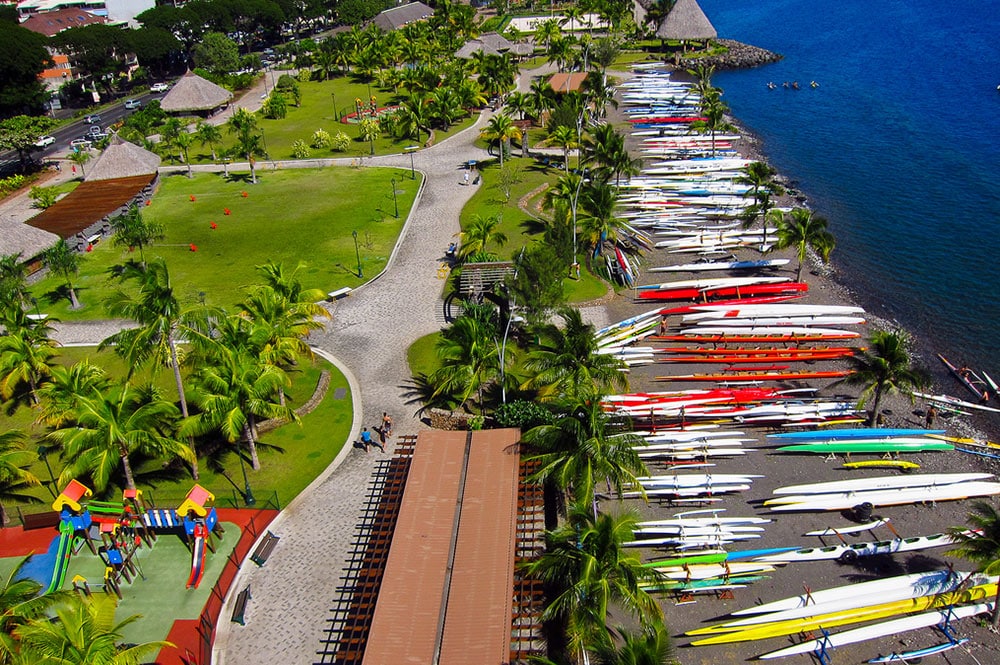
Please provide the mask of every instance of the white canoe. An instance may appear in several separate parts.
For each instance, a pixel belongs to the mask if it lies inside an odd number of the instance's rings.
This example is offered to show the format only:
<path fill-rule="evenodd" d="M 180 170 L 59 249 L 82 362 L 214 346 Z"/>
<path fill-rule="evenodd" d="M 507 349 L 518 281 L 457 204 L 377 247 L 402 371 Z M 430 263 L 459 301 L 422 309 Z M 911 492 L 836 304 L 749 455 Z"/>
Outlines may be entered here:
<path fill-rule="evenodd" d="M 683 316 L 683 320 L 695 320 L 701 318 L 724 317 L 736 317 L 743 318 L 759 316 L 796 315 L 858 315 L 866 313 L 863 308 L 851 306 L 827 305 L 768 304 L 750 305 L 742 306 L 705 304 L 691 307 L 698 312 Z"/>
<path fill-rule="evenodd" d="M 794 494 L 814 494 L 874 490 L 941 485 L 993 478 L 993 474 L 987 473 L 942 473 L 938 474 L 916 474 L 904 476 L 899 475 L 863 478 L 780 487 L 774 490 L 773 494 L 779 495 Z"/>
<path fill-rule="evenodd" d="M 776 512 L 848 510 L 861 503 L 870 503 L 874 506 L 902 505 L 933 501 L 955 500 L 1000 494 L 1000 482 L 972 481 L 939 486 L 870 491 L 832 495 L 792 495 L 793 502 L 769 505 L 769 510 Z"/>
<path fill-rule="evenodd" d="M 824 529 L 810 531 L 804 534 L 806 536 L 827 537 L 841 535 L 847 535 L 872 530 L 878 527 L 886 525 L 891 521 L 888 518 L 874 520 L 863 524 L 858 524 L 841 527 L 828 527 Z"/>
<path fill-rule="evenodd" d="M 916 551 L 955 544 L 955 540 L 947 534 L 939 533 L 926 536 L 849 544 L 841 544 L 822 547 L 808 548 L 762 556 L 753 560 L 774 563 L 790 563 L 844 559 L 912 551 Z"/>
<path fill-rule="evenodd" d="M 866 323 L 864 317 L 824 315 L 810 316 L 786 316 L 743 318 L 709 318 L 683 323 L 693 323 L 699 326 L 748 327 L 753 328 L 765 326 L 783 327 L 788 326 L 821 326 L 858 325 Z"/>
<path fill-rule="evenodd" d="M 994 603 L 979 603 L 974 605 L 958 606 L 887 621 L 863 627 L 824 636 L 824 637 L 806 641 L 758 656 L 762 659 L 773 659 L 816 651 L 822 646 L 829 648 L 871 640 L 917 629 L 941 624 L 947 621 L 973 616 L 992 611 Z"/>

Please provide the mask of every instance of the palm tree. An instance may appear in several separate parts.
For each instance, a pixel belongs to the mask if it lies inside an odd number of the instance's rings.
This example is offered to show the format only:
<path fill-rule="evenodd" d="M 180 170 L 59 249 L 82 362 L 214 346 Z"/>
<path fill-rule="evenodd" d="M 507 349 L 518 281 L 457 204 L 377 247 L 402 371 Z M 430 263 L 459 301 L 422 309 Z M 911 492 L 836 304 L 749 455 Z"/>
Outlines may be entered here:
<path fill-rule="evenodd" d="M 488 245 L 495 242 L 498 247 L 505 245 L 508 239 L 506 235 L 499 230 L 501 219 L 500 215 L 485 217 L 476 213 L 473 219 L 460 234 L 461 240 L 460 257 L 463 261 L 473 256 L 487 253 Z"/>
<path fill-rule="evenodd" d="M 248 161 L 249 165 L 252 185 L 257 183 L 255 167 L 256 156 L 262 153 L 262 139 L 256 115 L 240 107 L 227 122 L 229 133 L 236 137 L 236 151 Z"/>
<path fill-rule="evenodd" d="M 465 406 L 472 394 L 476 394 L 480 409 L 484 405 L 483 389 L 501 376 L 499 337 L 499 332 L 492 308 L 483 307 L 479 308 L 471 307 L 442 332 L 436 348 L 441 365 L 430 377 L 436 388 L 432 396 L 453 395 L 460 406 Z"/>
<path fill-rule="evenodd" d="M 554 108 L 555 102 L 555 93 L 545 78 L 536 78 L 531 83 L 529 89 L 529 93 L 532 99 L 532 105 L 539 117 L 539 121 L 541 121 L 541 117 L 545 112 Z"/>
<path fill-rule="evenodd" d="M 807 254 L 810 249 L 816 252 L 824 263 L 828 261 L 829 257 L 835 246 L 835 240 L 833 236 L 827 229 L 827 221 L 804 208 L 796 208 L 778 224 L 776 234 L 778 239 L 773 248 L 778 250 L 795 247 L 798 260 L 798 267 L 796 275 L 796 281 L 801 281 L 802 266 Z"/>
<path fill-rule="evenodd" d="M 581 400 L 605 393 L 609 389 L 620 391 L 627 390 L 628 382 L 624 363 L 610 355 L 599 353 L 594 326 L 583 321 L 580 311 L 574 308 L 565 308 L 558 312 L 563 321 L 563 326 L 547 325 L 540 328 L 537 333 L 538 345 L 529 355 L 524 366 L 535 374 L 526 382 L 525 387 L 537 388 L 543 401 L 566 399 Z"/>
<path fill-rule="evenodd" d="M 727 104 L 721 100 L 721 93 L 718 89 L 712 88 L 713 92 L 702 98 L 701 105 L 702 109 L 702 113 L 705 117 L 704 126 L 709 130 L 711 137 L 711 153 L 714 158 L 716 146 L 715 139 L 716 132 L 724 127 L 723 119 L 729 108 Z"/>
<path fill-rule="evenodd" d="M 184 161 L 187 166 L 187 177 L 192 178 L 193 177 L 191 165 L 189 157 L 189 150 L 195 141 L 196 139 L 195 135 L 185 131 L 182 131 L 175 137 L 173 142 L 176 147 L 181 151 Z"/>
<path fill-rule="evenodd" d="M 575 149 L 580 147 L 576 130 L 574 128 L 564 125 L 559 125 L 551 132 L 545 142 L 563 149 L 564 157 L 564 167 L 567 172 L 569 171 L 569 154 L 571 149 Z"/>
<path fill-rule="evenodd" d="M 886 394 L 899 392 L 912 398 L 913 391 L 929 384 L 929 376 L 925 369 L 913 365 L 908 350 L 909 340 L 904 332 L 877 331 L 872 334 L 869 347 L 848 359 L 854 372 L 842 381 L 850 384 L 863 386 L 860 404 L 871 403 L 871 409 L 868 419 L 868 425 L 873 426 L 877 420 L 882 397 Z"/>
<path fill-rule="evenodd" d="M 209 146 L 211 151 L 213 162 L 217 161 L 217 147 L 222 144 L 222 133 L 218 126 L 208 123 L 204 121 L 200 121 L 196 127 L 195 136 L 201 146 Z"/>
<path fill-rule="evenodd" d="M 678 665 L 668 630 L 661 624 L 651 626 L 639 633 L 633 632 L 623 627 L 617 630 L 621 642 L 619 646 L 614 646 L 610 649 L 604 649 L 599 652 L 598 665 Z"/>
<path fill-rule="evenodd" d="M 546 534 L 547 548 L 542 554 L 524 566 L 528 573 L 548 584 L 550 599 L 543 612 L 543 619 L 563 621 L 566 628 L 570 651 L 584 655 L 590 650 L 606 651 L 612 647 L 612 639 L 606 625 L 613 607 L 617 606 L 646 626 L 662 624 L 663 613 L 655 599 L 642 588 L 643 584 L 654 584 L 662 580 L 662 573 L 641 564 L 639 554 L 624 547 L 624 543 L 634 539 L 633 532 L 640 519 L 635 513 L 593 515 L 584 507 L 577 507 L 563 526 Z"/>
<path fill-rule="evenodd" d="M 591 395 L 567 401 L 561 408 L 563 414 L 554 424 L 535 427 L 524 434 L 523 441 L 532 449 L 526 459 L 539 462 L 540 466 L 532 479 L 543 482 L 551 481 L 566 494 L 571 490 L 578 503 L 590 503 L 594 498 L 595 484 L 602 480 L 619 495 L 624 489 L 638 487 L 636 477 L 648 474 L 647 468 L 638 455 L 636 447 L 642 444 L 641 438 L 631 432 L 631 427 L 627 420 L 605 413 L 598 396 Z"/>
<path fill-rule="evenodd" d="M 20 253 L 0 256 L 0 308 L 5 310 L 9 307 L 20 309 L 29 302 L 30 295 L 27 284 L 27 270 Z"/>
<path fill-rule="evenodd" d="M 55 349 L 57 343 L 50 339 L 45 332 L 46 328 L 32 328 L 24 327 L 7 331 L 0 339 L 0 398 L 10 399 L 18 390 L 21 385 L 27 383 L 31 400 L 36 406 L 39 402 L 38 390 L 43 381 L 51 374 L 52 359 L 57 353 Z"/>
<path fill-rule="evenodd" d="M 567 172 L 559 176 L 555 184 L 547 189 L 543 196 L 542 206 L 544 210 L 549 210 L 554 208 L 556 204 L 560 202 L 565 204 L 568 209 L 572 207 L 577 196 L 577 192 L 581 190 L 583 181 L 583 174 Z"/>
<path fill-rule="evenodd" d="M 84 359 L 70 366 L 57 365 L 52 367 L 50 378 L 39 388 L 40 404 L 40 412 L 34 422 L 54 428 L 62 427 L 70 421 L 78 405 L 78 399 L 82 396 L 95 396 L 110 388 L 110 381 L 104 369 Z"/>
<path fill-rule="evenodd" d="M 105 595 L 77 596 L 72 595 L 54 609 L 54 619 L 40 618 L 18 627 L 14 636 L 20 641 L 19 651 L 31 661 L 38 663 L 57 663 L 61 665 L 90 665 L 99 663 L 109 665 L 132 665 L 146 661 L 162 648 L 175 646 L 168 641 L 154 641 L 124 646 L 123 629 L 141 617 L 134 615 L 114 624 L 116 597 Z"/>
<path fill-rule="evenodd" d="M 584 213 L 579 219 L 582 236 L 589 244 L 594 256 L 599 255 L 604 242 L 616 243 L 619 233 L 626 225 L 625 221 L 616 216 L 618 194 L 616 188 L 607 180 L 600 178 L 594 178 L 584 183 L 578 202 Z"/>
<path fill-rule="evenodd" d="M 513 139 L 520 139 L 522 135 L 521 130 L 514 124 L 512 119 L 507 114 L 497 114 L 490 118 L 487 126 L 481 130 L 480 136 L 490 141 L 496 141 L 499 149 L 500 167 L 503 168 L 504 152 L 508 150 L 509 142 Z"/>
<path fill-rule="evenodd" d="M 90 475 L 96 491 L 101 492 L 107 487 L 116 468 L 122 468 L 126 489 L 136 489 L 130 457 L 134 454 L 180 458 L 193 465 L 195 461 L 194 453 L 188 445 L 175 438 L 173 432 L 179 413 L 175 405 L 163 399 L 154 387 L 137 388 L 126 383 L 103 394 L 79 397 L 72 418 L 73 424 L 56 430 L 49 434 L 52 440 L 62 445 L 67 464 L 59 478 L 60 486 L 84 474 Z"/>
<path fill-rule="evenodd" d="M 16 662 L 11 657 L 19 653 L 19 636 L 13 635 L 19 627 L 38 617 L 42 617 L 51 606 L 66 599 L 70 592 L 58 592 L 40 595 L 43 588 L 40 583 L 22 574 L 23 566 L 30 560 L 30 555 L 23 558 L 11 571 L 0 588 L 0 663 L 5 664 Z M 32 662 L 29 660 L 20 660 L 19 662 Z"/>
<path fill-rule="evenodd" d="M 85 175 L 84 165 L 92 159 L 93 155 L 89 149 L 85 149 L 81 150 L 74 150 L 67 156 L 74 164 L 80 168 L 81 174 L 81 179 L 85 178 L 86 174 Z"/>
<path fill-rule="evenodd" d="M 41 499 L 23 491 L 29 488 L 41 486 L 40 480 L 28 470 L 32 462 L 37 459 L 35 454 L 25 450 L 23 446 L 29 438 L 20 430 L 8 430 L 0 435 L 0 525 L 6 526 L 9 520 L 8 514 L 5 507 L 5 502 L 14 501 L 25 503 L 43 503 Z"/>
<path fill-rule="evenodd" d="M 72 275 L 78 274 L 81 259 L 79 254 L 71 248 L 65 240 L 61 238 L 57 243 L 42 253 L 43 261 L 50 271 L 62 273 L 69 293 L 71 304 L 71 309 L 79 309 L 80 305 L 77 299 L 76 293 L 72 283 Z"/>
<path fill-rule="evenodd" d="M 423 92 L 414 92 L 403 103 L 398 113 L 400 120 L 400 131 L 407 137 L 419 142 L 421 131 L 430 131 L 428 107 L 430 100 L 429 96 Z"/>
<path fill-rule="evenodd" d="M 958 544 L 947 553 L 959 557 L 977 565 L 984 574 L 993 576 L 1000 573 L 1000 513 L 992 503 L 980 500 L 972 503 L 972 509 L 967 518 L 968 527 L 953 527 L 948 529 L 948 535 Z M 991 622 L 995 631 L 1000 624 L 1000 587 L 998 587 L 991 616 Z"/>
<path fill-rule="evenodd" d="M 143 268 L 146 264 L 144 256 L 144 248 L 165 237 L 165 229 L 161 224 L 144 219 L 138 205 L 130 205 L 126 212 L 111 219 L 112 241 L 115 246 L 128 248 L 130 252 L 134 248 L 138 248 L 140 256 L 140 263 Z"/>
<path fill-rule="evenodd" d="M 771 196 L 779 196 L 785 193 L 784 188 L 775 180 L 776 170 L 766 163 L 757 161 L 749 164 L 745 170 L 745 175 L 736 178 L 737 183 L 749 185 L 751 188 L 747 195 L 753 198 L 754 202 L 746 211 L 744 228 L 748 228 L 759 218 L 763 220 L 763 229 L 764 233 L 762 246 L 767 246 L 767 224 L 771 209 Z"/>
<path fill-rule="evenodd" d="M 554 18 L 550 18 L 541 22 L 536 26 L 534 37 L 536 42 L 541 42 L 545 51 L 547 52 L 551 41 L 562 34 L 562 30 L 559 19 Z"/>
<path fill-rule="evenodd" d="M 299 423 L 298 417 L 292 409 L 278 401 L 279 392 L 288 385 L 288 376 L 278 367 L 264 362 L 245 348 L 231 345 L 230 340 L 240 331 L 249 333 L 232 317 L 218 323 L 222 338 L 214 341 L 209 335 L 200 340 L 208 349 L 209 364 L 202 367 L 195 376 L 200 389 L 198 404 L 202 412 L 185 420 L 180 431 L 187 435 L 201 435 L 217 430 L 231 444 L 241 441 L 247 445 L 253 470 L 260 470 L 260 463 L 257 449 L 256 426 L 258 418 L 279 418 Z"/>

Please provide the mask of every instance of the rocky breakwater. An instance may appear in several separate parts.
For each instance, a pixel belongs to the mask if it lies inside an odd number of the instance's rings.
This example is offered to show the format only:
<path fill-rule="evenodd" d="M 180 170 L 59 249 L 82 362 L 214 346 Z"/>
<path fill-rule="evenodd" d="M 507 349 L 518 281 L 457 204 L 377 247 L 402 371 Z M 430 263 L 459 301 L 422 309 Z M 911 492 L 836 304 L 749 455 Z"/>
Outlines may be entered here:
<path fill-rule="evenodd" d="M 733 40 L 725 39 L 717 39 L 716 43 L 727 48 L 726 52 L 705 56 L 696 60 L 697 65 L 714 66 L 716 70 L 741 69 L 747 69 L 779 61 L 783 56 L 761 48 Z"/>

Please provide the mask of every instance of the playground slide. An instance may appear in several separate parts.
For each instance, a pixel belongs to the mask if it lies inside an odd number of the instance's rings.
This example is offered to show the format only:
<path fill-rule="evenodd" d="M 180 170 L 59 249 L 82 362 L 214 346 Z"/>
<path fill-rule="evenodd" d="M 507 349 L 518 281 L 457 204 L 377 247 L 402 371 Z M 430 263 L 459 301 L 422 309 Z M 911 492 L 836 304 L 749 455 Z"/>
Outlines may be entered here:
<path fill-rule="evenodd" d="M 201 580 L 204 573 L 206 542 L 205 542 L 208 532 L 204 524 L 199 523 L 195 526 L 193 534 L 192 561 L 191 572 L 186 587 L 189 588 L 197 588 Z"/>
<path fill-rule="evenodd" d="M 72 524 L 67 521 L 62 521 L 59 526 L 60 534 L 51 582 L 45 593 L 51 593 L 61 588 L 63 584 L 72 552 L 72 546 L 74 531 Z"/>

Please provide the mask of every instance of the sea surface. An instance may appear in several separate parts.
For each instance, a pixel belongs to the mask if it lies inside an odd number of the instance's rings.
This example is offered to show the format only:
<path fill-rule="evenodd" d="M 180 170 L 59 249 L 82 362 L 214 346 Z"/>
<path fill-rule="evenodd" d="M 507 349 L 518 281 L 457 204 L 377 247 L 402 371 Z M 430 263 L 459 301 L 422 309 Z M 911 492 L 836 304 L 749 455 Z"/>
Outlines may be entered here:
<path fill-rule="evenodd" d="M 718 73 L 713 79 L 735 116 L 762 139 L 768 160 L 808 198 L 808 205 L 828 220 L 838 245 L 832 256 L 838 280 L 855 290 L 860 303 L 875 314 L 900 323 L 917 337 L 922 358 L 937 376 L 940 389 L 967 400 L 957 382 L 946 380 L 932 351 L 987 372 L 1000 382 L 1000 32 L 1000 3 L 996 0 L 945 2 L 938 0 L 754 0 L 699 0 L 721 37 L 740 40 L 784 55 L 782 62 L 751 70 Z M 800 90 L 782 88 L 785 82 L 799 81 Z"/>

